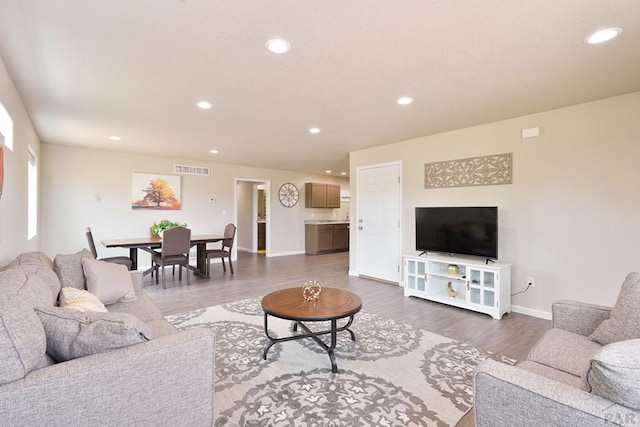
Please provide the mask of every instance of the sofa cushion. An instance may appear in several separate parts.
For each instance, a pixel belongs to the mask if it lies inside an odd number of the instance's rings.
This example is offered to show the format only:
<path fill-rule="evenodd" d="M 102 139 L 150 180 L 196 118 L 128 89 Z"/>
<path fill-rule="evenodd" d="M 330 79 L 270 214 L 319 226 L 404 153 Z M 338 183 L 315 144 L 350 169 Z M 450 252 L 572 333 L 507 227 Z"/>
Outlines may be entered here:
<path fill-rule="evenodd" d="M 516 367 L 536 374 L 571 386 L 580 389 L 587 390 L 586 382 L 585 382 L 579 377 L 557 369 L 528 360 L 517 363 Z"/>
<path fill-rule="evenodd" d="M 46 337 L 47 352 L 58 362 L 69 360 L 145 342 L 151 339 L 151 333 L 144 323 L 134 316 L 120 313 L 80 312 L 76 310 L 56 307 L 37 309 L 35 310 L 42 323 Z"/>
<path fill-rule="evenodd" d="M 12 267 L 21 265 L 34 264 L 43 266 L 52 269 L 53 263 L 51 259 L 47 255 L 42 252 L 30 252 L 21 254 L 9 263 L 7 267 Z"/>
<path fill-rule="evenodd" d="M 86 281 L 87 290 L 98 297 L 100 301 L 105 304 L 112 304 L 120 301 L 125 302 L 132 301 L 137 298 L 134 289 L 130 274 L 126 266 L 119 264 L 102 261 L 89 258 L 82 258 L 82 265 Z"/>
<path fill-rule="evenodd" d="M 598 343 L 591 341 L 587 337 L 561 329 L 554 328 L 545 333 L 531 350 L 527 359 L 573 375 L 582 379 L 582 381 L 586 386 L 586 379 L 587 373 L 590 367 L 590 361 L 592 357 L 601 347 Z"/>
<path fill-rule="evenodd" d="M 0 299 L 5 299 L 14 296 L 20 295 L 31 302 L 33 306 L 40 305 L 51 306 L 55 305 L 60 288 L 59 280 L 53 271 L 48 267 L 33 263 L 35 264 L 18 264 L 11 266 L 0 272 Z"/>
<path fill-rule="evenodd" d="M 100 312 L 108 312 L 108 311 L 102 302 L 98 298 L 98 297 L 87 291 L 71 287 L 61 288 L 59 299 L 59 307 L 74 309 L 83 312 L 89 311 Z"/>
<path fill-rule="evenodd" d="M 137 300 L 129 302 L 120 302 L 106 306 L 110 313 L 123 313 L 135 315 L 139 319 L 146 323 L 155 320 L 163 318 L 162 314 L 154 304 L 149 296 L 143 291 L 137 293 Z"/>
<path fill-rule="evenodd" d="M 636 410 L 640 410 L 640 339 L 621 341 L 604 346 L 595 354 L 591 362 L 591 367 L 587 377 L 589 389 L 592 393 L 614 402 Z"/>
<path fill-rule="evenodd" d="M 74 254 L 59 254 L 55 256 L 53 263 L 53 269 L 58 276 L 62 287 L 74 287 L 80 289 L 86 289 L 85 280 L 82 264 L 82 258 L 94 258 L 91 252 L 86 249 L 84 249 Z"/>
<path fill-rule="evenodd" d="M 154 338 L 157 338 L 170 335 L 177 334 L 178 330 L 170 323 L 164 319 L 157 319 L 146 323 L 147 327 L 149 328 Z"/>
<path fill-rule="evenodd" d="M 45 334 L 39 319 L 32 307 L 30 301 L 20 295 L 0 301 L 0 385 L 9 382 L 22 378 L 28 373 L 39 366 L 45 354 L 46 345 Z"/>
<path fill-rule="evenodd" d="M 603 321 L 589 338 L 603 345 L 605 345 L 615 342 L 640 338 L 640 274 L 636 272 L 632 272 L 627 275 L 623 284 L 616 303 L 612 309 L 610 318 Z"/>

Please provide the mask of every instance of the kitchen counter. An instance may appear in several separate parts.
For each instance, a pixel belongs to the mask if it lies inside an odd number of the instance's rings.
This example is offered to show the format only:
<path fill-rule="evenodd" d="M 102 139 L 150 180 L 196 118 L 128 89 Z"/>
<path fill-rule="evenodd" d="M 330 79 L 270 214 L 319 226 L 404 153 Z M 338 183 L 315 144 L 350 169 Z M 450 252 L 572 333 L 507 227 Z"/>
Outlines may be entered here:
<path fill-rule="evenodd" d="M 310 225 L 329 224 L 348 224 L 351 222 L 348 220 L 306 220 L 304 221 L 305 225 Z"/>

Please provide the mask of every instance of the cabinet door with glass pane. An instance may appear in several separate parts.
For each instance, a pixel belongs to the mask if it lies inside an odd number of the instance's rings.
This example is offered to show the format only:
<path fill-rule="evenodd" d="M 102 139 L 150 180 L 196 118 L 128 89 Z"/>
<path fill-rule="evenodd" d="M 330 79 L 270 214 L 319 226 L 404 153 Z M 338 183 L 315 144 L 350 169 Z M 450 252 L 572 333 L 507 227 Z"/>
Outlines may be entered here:
<path fill-rule="evenodd" d="M 405 296 L 414 296 L 425 297 L 427 290 L 426 284 L 427 260 L 409 258 L 405 258 L 404 267 L 405 286 L 404 291 Z"/>
<path fill-rule="evenodd" d="M 498 297 L 496 294 L 497 284 L 499 277 L 498 272 L 467 266 L 467 289 L 468 303 L 470 304 L 479 306 L 485 309 L 494 309 L 498 307 Z"/>

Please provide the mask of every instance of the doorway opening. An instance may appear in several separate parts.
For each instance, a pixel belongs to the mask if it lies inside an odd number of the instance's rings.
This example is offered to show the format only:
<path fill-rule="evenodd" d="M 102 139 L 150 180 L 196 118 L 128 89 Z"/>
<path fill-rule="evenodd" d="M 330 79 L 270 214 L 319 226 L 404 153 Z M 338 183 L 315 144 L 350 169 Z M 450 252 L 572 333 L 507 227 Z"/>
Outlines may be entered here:
<path fill-rule="evenodd" d="M 245 178 L 236 178 L 235 204 L 237 216 L 237 224 L 238 232 L 236 236 L 237 250 L 266 255 L 270 250 L 269 234 L 270 212 L 270 181 L 266 180 Z"/>

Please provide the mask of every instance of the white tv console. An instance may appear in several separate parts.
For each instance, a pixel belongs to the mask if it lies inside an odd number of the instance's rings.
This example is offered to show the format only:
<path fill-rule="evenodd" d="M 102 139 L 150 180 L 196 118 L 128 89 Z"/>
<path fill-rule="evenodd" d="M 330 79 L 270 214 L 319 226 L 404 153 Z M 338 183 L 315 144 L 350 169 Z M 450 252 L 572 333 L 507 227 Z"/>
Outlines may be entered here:
<path fill-rule="evenodd" d="M 510 275 L 511 265 L 498 262 L 491 262 L 487 264 L 484 260 L 478 260 L 446 256 L 431 255 L 423 257 L 415 256 L 403 256 L 403 279 L 404 293 L 406 297 L 413 296 L 479 312 L 487 314 L 496 319 L 501 319 L 503 314 L 510 312 Z"/>

